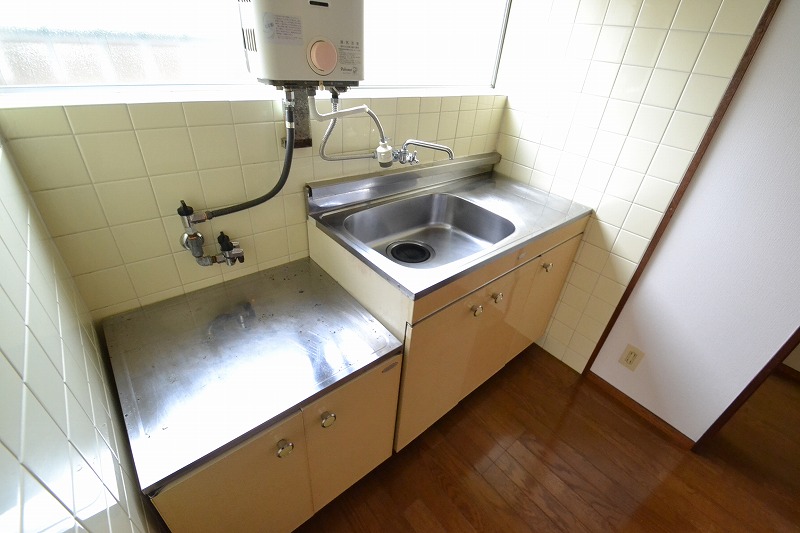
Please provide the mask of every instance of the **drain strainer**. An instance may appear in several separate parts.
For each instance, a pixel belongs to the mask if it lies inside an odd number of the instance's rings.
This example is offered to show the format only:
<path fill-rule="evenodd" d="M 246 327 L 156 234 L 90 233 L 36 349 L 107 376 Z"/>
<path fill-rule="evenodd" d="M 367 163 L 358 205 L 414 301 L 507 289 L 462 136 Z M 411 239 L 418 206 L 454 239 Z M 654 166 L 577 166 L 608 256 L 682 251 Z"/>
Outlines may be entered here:
<path fill-rule="evenodd" d="M 390 244 L 387 248 L 387 253 L 392 257 L 398 261 L 406 263 L 421 263 L 430 259 L 434 254 L 433 249 L 426 244 L 415 241 L 400 241 Z"/>

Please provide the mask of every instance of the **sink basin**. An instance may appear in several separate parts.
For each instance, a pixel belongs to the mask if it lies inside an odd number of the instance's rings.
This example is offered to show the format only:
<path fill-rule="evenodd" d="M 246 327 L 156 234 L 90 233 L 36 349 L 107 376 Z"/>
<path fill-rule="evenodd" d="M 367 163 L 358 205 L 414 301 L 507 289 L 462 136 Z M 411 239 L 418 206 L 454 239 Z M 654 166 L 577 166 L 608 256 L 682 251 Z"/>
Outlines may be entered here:
<path fill-rule="evenodd" d="M 353 237 L 394 262 L 412 268 L 434 268 L 469 256 L 490 247 L 513 233 L 516 227 L 509 220 L 460 197 L 443 193 L 436 193 L 394 201 L 352 213 L 343 220 L 343 229 Z"/>

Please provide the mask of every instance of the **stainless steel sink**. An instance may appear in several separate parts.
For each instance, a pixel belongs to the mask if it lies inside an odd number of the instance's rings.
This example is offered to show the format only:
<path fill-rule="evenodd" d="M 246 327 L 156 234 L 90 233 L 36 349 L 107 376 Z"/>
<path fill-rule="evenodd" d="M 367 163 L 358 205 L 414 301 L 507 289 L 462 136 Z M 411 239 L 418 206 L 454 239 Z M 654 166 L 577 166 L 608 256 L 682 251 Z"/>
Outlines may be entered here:
<path fill-rule="evenodd" d="M 590 215 L 591 209 L 574 202 L 493 174 L 493 166 L 500 161 L 500 154 L 490 153 L 425 164 L 411 168 L 391 169 L 360 176 L 308 183 L 305 189 L 310 222 L 309 235 L 312 258 L 335 269 L 354 269 L 345 259 L 339 262 L 330 259 L 338 254 L 338 244 L 412 299 L 417 299 L 478 268 L 494 258 L 521 248 L 528 242 L 576 220 Z M 355 271 L 346 274 L 357 276 Z"/>
<path fill-rule="evenodd" d="M 486 249 L 512 234 L 515 229 L 514 224 L 505 218 L 462 198 L 449 194 L 437 193 L 393 201 L 352 213 L 343 220 L 343 228 L 356 239 L 394 262 L 413 268 L 432 268 L 450 263 Z"/>

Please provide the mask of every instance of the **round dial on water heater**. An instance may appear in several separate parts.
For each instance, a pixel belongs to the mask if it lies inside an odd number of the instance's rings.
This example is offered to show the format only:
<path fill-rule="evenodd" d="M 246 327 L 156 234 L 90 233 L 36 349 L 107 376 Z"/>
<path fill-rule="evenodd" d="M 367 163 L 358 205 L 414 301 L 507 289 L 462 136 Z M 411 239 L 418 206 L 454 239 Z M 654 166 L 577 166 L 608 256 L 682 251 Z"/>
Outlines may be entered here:
<path fill-rule="evenodd" d="M 317 39 L 308 46 L 308 62 L 311 67 L 317 74 L 326 75 L 330 74 L 336 67 L 338 60 L 338 53 L 336 47 L 329 41 L 325 39 Z"/>

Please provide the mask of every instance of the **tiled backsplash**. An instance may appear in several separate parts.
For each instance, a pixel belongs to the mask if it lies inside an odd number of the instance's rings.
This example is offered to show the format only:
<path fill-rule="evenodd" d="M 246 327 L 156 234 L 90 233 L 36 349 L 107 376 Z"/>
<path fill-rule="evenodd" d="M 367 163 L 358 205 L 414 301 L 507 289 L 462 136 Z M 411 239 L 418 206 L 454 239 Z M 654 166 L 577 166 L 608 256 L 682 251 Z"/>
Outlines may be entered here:
<path fill-rule="evenodd" d="M 129 454 L 125 431 L 110 400 L 109 382 L 101 358 L 101 349 L 89 313 L 30 196 L 8 156 L 6 145 L 0 145 L 0 382 L 0 531 L 150 531 Z"/>
<path fill-rule="evenodd" d="M 495 168 L 506 175 L 587 205 L 596 209 L 543 344 L 547 350 L 577 370 L 583 369 L 644 253 L 715 112 L 766 5 L 768 0 L 588 0 L 563 2 L 538 0 L 513 4 L 497 88 L 508 95 L 508 106 L 496 145 L 504 160 Z"/>
<path fill-rule="evenodd" d="M 0 110 L 0 126 L 56 245 L 95 319 L 181 294 L 308 255 L 303 188 L 305 182 L 378 170 L 375 161 L 326 162 L 310 149 L 296 150 L 289 181 L 279 196 L 251 210 L 218 218 L 197 227 L 205 235 L 209 253 L 216 253 L 216 236 L 222 230 L 245 249 L 245 263 L 234 266 L 200 267 L 178 241 L 184 230 L 175 211 L 182 199 L 197 210 L 225 206 L 262 195 L 271 188 L 280 173 L 284 150 L 279 146 L 285 131 L 280 101 L 241 101 L 82 106 L 12 109 Z M 434 98 L 342 99 L 341 107 L 366 104 L 379 116 L 387 135 L 396 144 L 413 137 L 448 144 L 460 156 L 494 150 L 506 99 L 492 95 Z M 329 141 L 328 152 L 367 151 L 377 143 L 377 134 L 369 117 L 344 118 Z M 312 123 L 312 137 L 317 143 L 328 123 Z M 440 153 L 420 148 L 421 161 L 440 157 Z M 320 112 L 331 109 L 329 101 L 319 101 Z"/>

